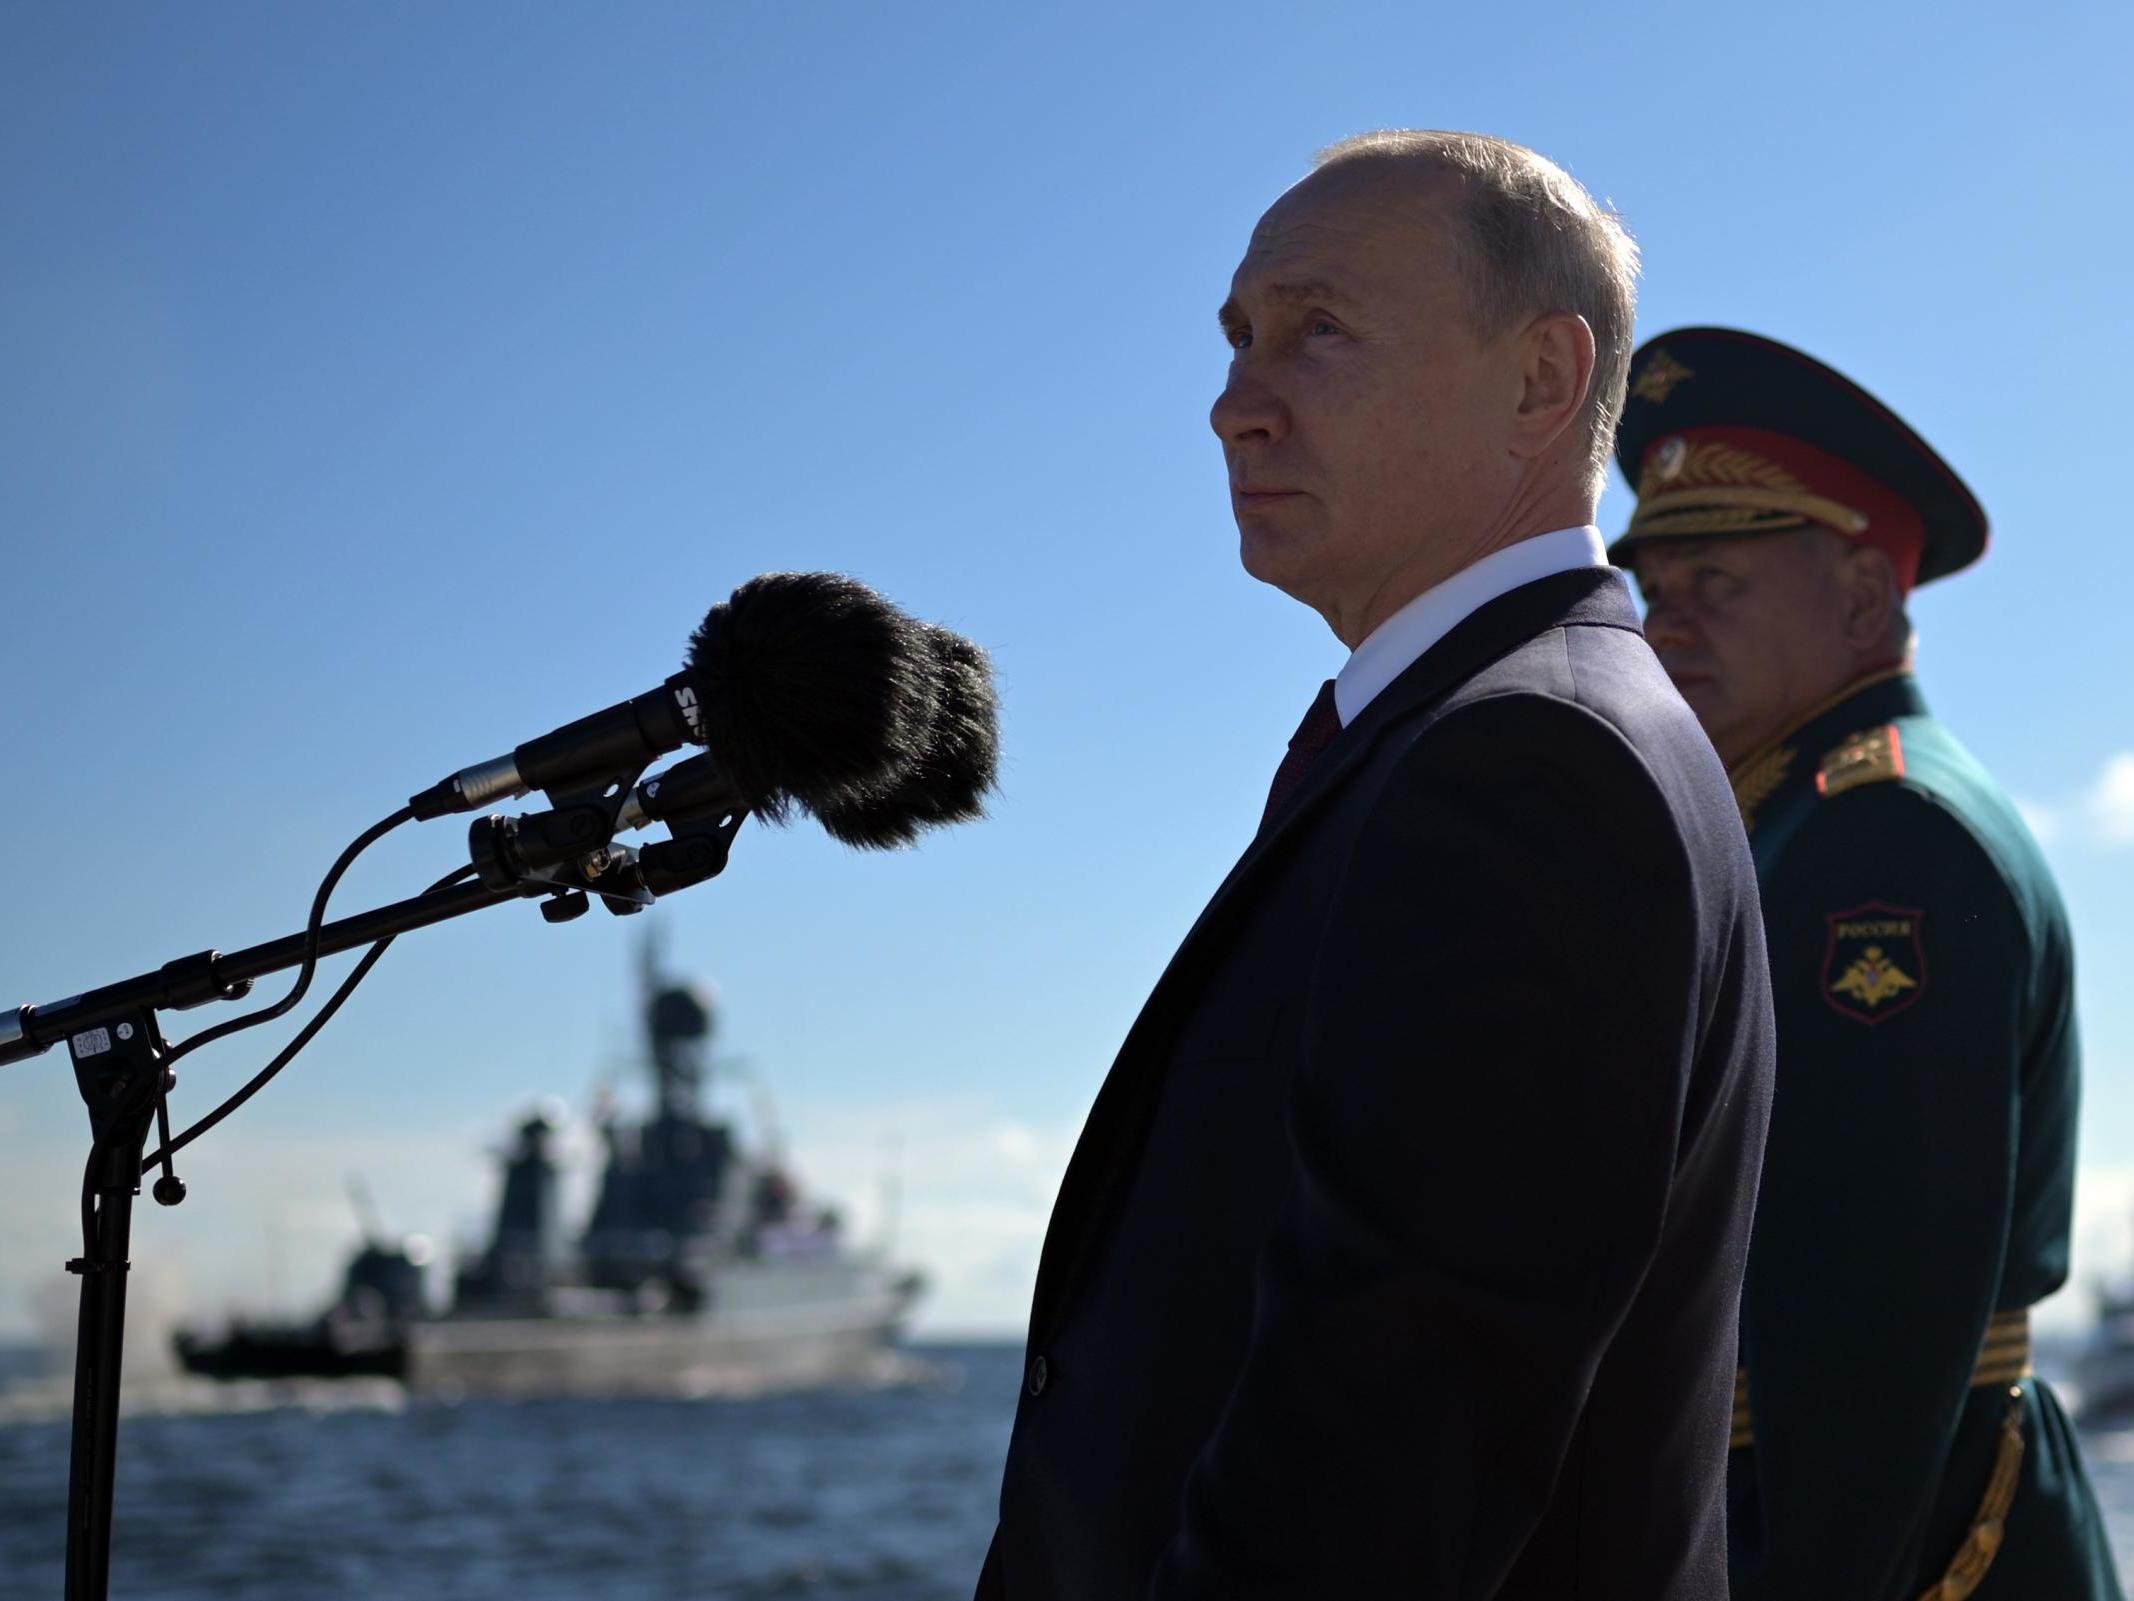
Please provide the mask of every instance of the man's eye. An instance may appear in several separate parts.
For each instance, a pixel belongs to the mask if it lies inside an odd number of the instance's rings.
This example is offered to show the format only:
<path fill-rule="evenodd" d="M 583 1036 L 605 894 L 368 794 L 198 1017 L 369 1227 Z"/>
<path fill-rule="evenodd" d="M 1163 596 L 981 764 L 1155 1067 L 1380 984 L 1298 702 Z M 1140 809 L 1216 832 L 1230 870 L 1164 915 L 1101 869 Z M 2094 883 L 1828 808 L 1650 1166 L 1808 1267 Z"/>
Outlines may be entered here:
<path fill-rule="evenodd" d="M 1308 328 L 1309 336 L 1316 336 L 1337 334 L 1340 330 L 1337 325 L 1326 318 L 1311 319 Z"/>
<path fill-rule="evenodd" d="M 1696 583 L 1700 593 L 1715 600 L 1724 601 L 1733 599 L 1742 593 L 1744 586 L 1740 577 L 1730 571 L 1714 567 L 1702 567 L 1696 573 Z"/>
<path fill-rule="evenodd" d="M 1241 327 L 1233 327 L 1224 330 L 1226 341 L 1233 349 L 1242 350 L 1252 346 L 1252 335 L 1249 329 Z"/>

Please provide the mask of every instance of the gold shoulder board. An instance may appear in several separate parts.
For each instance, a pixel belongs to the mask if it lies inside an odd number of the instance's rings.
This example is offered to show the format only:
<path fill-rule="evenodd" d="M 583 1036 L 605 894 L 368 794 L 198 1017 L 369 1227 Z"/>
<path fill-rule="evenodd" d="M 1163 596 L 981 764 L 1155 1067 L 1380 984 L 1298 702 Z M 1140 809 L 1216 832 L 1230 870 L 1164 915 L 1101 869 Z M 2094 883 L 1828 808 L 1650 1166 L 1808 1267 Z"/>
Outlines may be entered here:
<path fill-rule="evenodd" d="M 1864 784 L 1903 778 L 1906 769 L 1899 730 L 1894 724 L 1850 735 L 1822 759 L 1816 781 L 1818 793 L 1827 799 Z"/>

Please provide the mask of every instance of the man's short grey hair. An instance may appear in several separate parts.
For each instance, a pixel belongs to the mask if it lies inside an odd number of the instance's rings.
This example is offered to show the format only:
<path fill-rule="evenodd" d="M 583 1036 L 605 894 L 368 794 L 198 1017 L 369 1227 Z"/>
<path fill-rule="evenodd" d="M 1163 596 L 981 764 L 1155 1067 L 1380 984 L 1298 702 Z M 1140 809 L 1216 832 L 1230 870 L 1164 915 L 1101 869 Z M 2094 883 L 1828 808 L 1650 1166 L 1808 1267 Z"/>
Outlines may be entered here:
<path fill-rule="evenodd" d="M 1485 339 L 1497 337 L 1526 319 L 1564 311 L 1584 317 L 1596 342 L 1596 362 L 1583 420 L 1594 483 L 1604 482 L 1625 397 L 1633 340 L 1639 249 L 1618 214 L 1598 202 L 1567 172 L 1537 152 L 1498 137 L 1433 130 L 1386 130 L 1354 135 L 1317 153 L 1314 169 L 1360 160 L 1423 159 L 1460 179 L 1462 192 L 1456 213 L 1459 264 L 1476 330 Z"/>

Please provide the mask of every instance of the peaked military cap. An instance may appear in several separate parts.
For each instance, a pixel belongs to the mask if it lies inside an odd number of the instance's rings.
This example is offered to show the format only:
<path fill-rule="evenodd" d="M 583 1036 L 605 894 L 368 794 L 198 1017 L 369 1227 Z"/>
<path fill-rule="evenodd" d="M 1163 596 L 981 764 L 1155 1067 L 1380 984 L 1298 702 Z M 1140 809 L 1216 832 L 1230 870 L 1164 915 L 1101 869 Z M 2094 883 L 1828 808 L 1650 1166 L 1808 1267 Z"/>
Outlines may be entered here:
<path fill-rule="evenodd" d="M 1949 465 L 1894 413 L 1848 378 L 1799 351 L 1752 333 L 1694 326 L 1662 334 L 1637 349 L 1616 444 L 1617 460 L 1639 499 L 1629 526 L 1609 553 L 1620 566 L 1643 540 L 1779 532 L 1820 525 L 1887 551 L 1906 589 L 1960 570 L 1982 555 L 1989 535 L 1985 515 L 1977 500 Z"/>

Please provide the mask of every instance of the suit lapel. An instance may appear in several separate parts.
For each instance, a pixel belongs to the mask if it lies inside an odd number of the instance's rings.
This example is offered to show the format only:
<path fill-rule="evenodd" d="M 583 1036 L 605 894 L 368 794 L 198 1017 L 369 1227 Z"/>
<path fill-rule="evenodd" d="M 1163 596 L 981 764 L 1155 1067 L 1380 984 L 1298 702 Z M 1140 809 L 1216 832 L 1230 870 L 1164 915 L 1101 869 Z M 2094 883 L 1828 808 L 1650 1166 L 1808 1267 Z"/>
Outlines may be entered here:
<path fill-rule="evenodd" d="M 1620 579 L 1610 568 L 1563 573 L 1522 587 L 1478 609 L 1410 666 L 1340 733 L 1237 861 L 1181 943 L 1131 1028 L 1088 1118 L 1055 1204 L 1032 1304 L 1031 1341 L 1048 1334 L 1137 1165 L 1142 1141 L 1165 1074 L 1161 1032 L 1181 1011 L 1179 1002 L 1276 849 L 1346 782 L 1388 731 L 1405 723 L 1512 650 L 1553 626 L 1587 624 L 1638 629 L 1637 617 Z"/>
<path fill-rule="evenodd" d="M 1445 636 L 1382 691 L 1352 725 L 1345 727 L 1235 864 L 1189 932 L 1144 1009 L 1145 1016 L 1198 938 L 1221 919 L 1230 900 L 1255 876 L 1258 865 L 1360 765 L 1388 730 L 1431 706 L 1486 667 L 1551 626 L 1585 623 L 1637 627 L 1635 615 L 1611 569 L 1580 569 L 1524 586 L 1484 606 Z"/>

